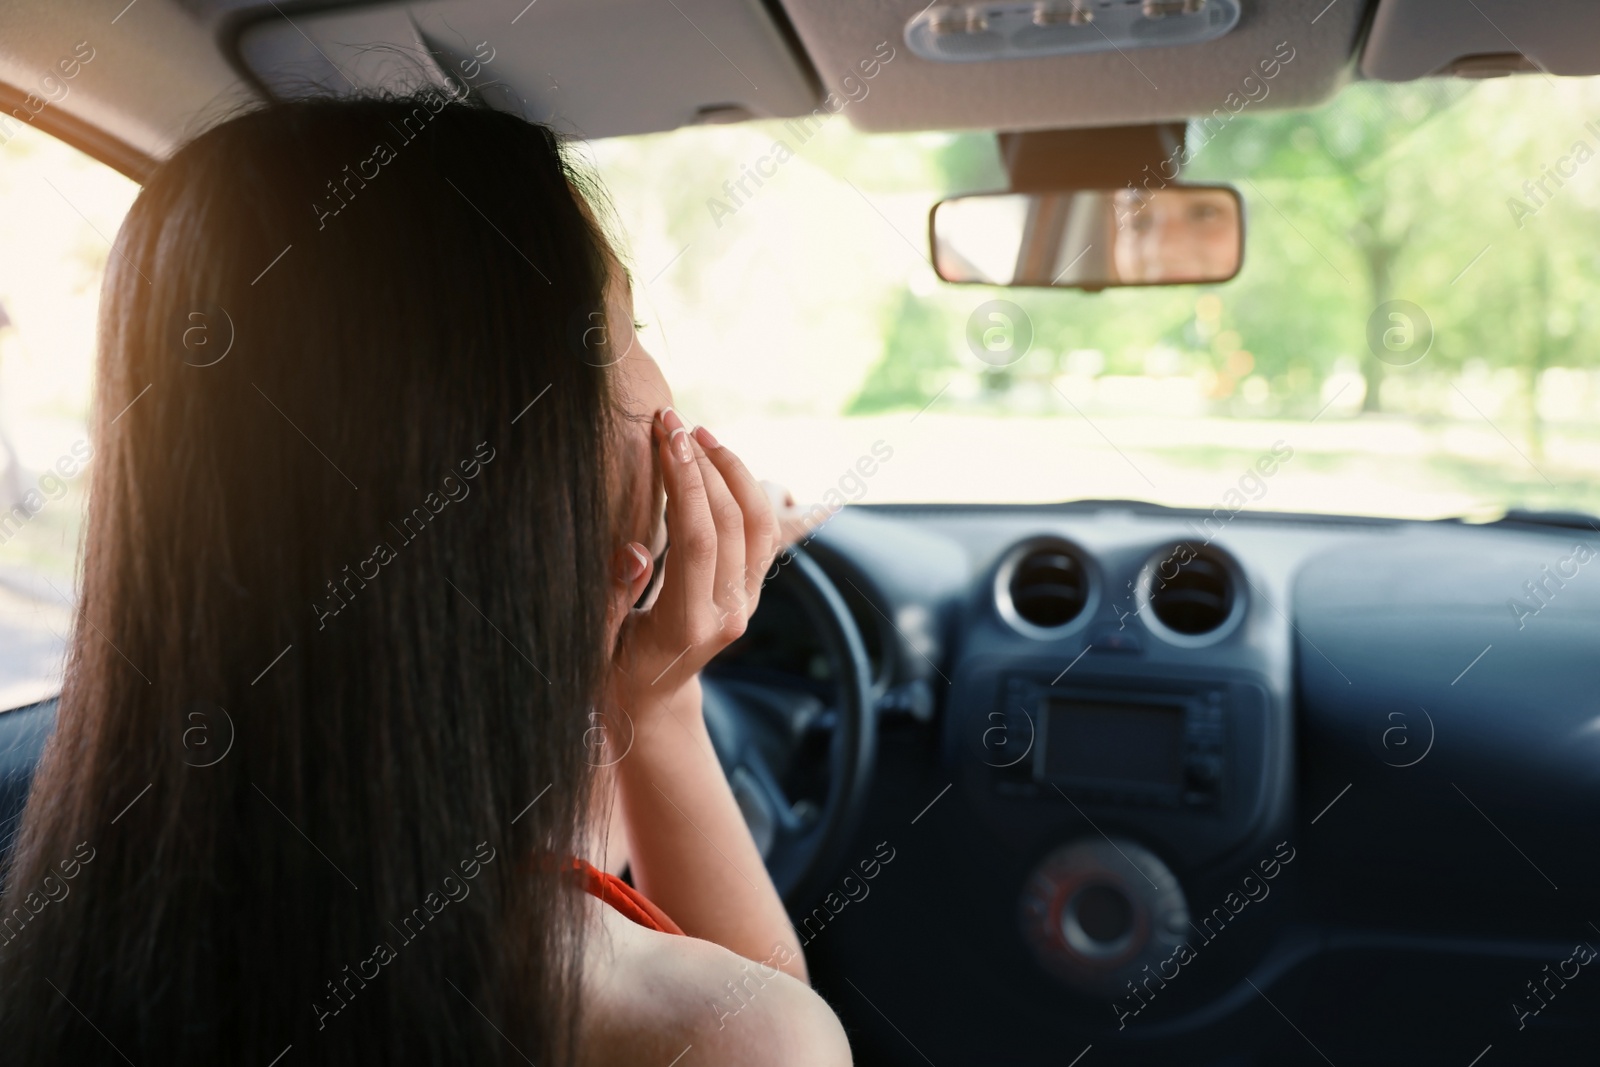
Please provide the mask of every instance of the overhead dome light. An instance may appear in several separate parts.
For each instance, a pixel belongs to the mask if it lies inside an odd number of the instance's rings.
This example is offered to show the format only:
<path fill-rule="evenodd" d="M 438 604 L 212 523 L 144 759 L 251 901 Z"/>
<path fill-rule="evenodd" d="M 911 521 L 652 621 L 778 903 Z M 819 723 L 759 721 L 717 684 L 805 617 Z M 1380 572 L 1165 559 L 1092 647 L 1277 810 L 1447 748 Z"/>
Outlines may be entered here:
<path fill-rule="evenodd" d="M 1129 50 L 1142 47 L 1194 44 L 1217 38 L 1232 29 L 1240 19 L 1239 0 L 1042 0 L 1022 3 L 985 3 L 929 7 L 910 20 L 905 30 L 905 42 L 916 55 L 935 61 L 965 62 Z"/>

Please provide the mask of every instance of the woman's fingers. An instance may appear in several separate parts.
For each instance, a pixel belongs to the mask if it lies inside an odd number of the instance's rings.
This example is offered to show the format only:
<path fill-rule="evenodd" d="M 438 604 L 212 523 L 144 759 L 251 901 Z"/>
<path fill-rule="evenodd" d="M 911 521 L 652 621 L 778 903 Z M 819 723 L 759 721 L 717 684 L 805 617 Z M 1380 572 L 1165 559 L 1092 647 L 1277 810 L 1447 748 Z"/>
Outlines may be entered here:
<path fill-rule="evenodd" d="M 698 670 L 707 658 L 742 632 L 756 602 L 776 545 L 777 523 L 765 490 L 732 452 L 722 447 L 707 430 L 689 434 L 680 416 L 669 407 L 658 414 L 657 427 L 672 555 L 667 565 L 659 600 L 649 611 L 650 644 L 658 656 L 684 662 L 688 671 Z M 701 653 L 683 658 L 694 647 Z"/>
<path fill-rule="evenodd" d="M 694 447 L 710 509 L 717 532 L 718 546 L 714 599 L 716 607 L 716 630 L 720 633 L 742 633 L 749 598 L 744 579 L 746 553 L 743 509 L 716 465 L 710 459 L 696 435 Z"/>
<path fill-rule="evenodd" d="M 661 596 L 654 611 L 673 604 L 681 615 L 676 621 L 683 629 L 683 639 L 691 643 L 700 631 L 694 615 L 713 599 L 718 554 L 718 534 L 694 443 L 676 412 L 668 408 L 659 413 L 660 437 L 658 445 L 666 498 L 667 521 L 672 548 L 672 563 L 667 567 Z"/>
<path fill-rule="evenodd" d="M 765 485 L 754 478 L 740 459 L 731 449 L 721 446 L 705 427 L 701 425 L 694 434 L 742 510 L 744 525 L 744 550 L 745 568 L 742 587 L 753 608 L 776 548 L 777 524 L 770 495 Z"/>

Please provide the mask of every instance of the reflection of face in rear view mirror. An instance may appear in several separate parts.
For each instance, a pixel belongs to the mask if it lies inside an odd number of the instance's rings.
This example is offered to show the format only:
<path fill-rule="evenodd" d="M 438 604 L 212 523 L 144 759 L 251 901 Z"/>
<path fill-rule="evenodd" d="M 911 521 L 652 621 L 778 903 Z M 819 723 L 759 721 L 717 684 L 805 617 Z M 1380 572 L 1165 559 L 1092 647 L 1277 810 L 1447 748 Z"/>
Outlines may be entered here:
<path fill-rule="evenodd" d="M 1116 228 L 1113 259 L 1118 281 L 1126 284 L 1160 282 L 1170 283 L 1216 281 L 1231 277 L 1239 267 L 1241 221 L 1237 199 L 1226 189 L 1175 188 L 1149 192 L 1127 189 L 1115 193 Z"/>

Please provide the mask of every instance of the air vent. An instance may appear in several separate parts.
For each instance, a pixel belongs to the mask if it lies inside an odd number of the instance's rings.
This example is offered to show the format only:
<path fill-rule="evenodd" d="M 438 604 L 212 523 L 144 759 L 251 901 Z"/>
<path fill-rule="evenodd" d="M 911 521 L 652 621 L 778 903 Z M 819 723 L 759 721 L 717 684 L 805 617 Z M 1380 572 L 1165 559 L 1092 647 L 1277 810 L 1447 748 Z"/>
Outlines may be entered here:
<path fill-rule="evenodd" d="M 1058 637 L 1087 615 L 1086 611 L 1093 589 L 1090 573 L 1083 556 L 1077 548 L 1062 541 L 1051 539 L 1028 542 L 1013 549 L 1003 562 L 996 577 L 996 600 L 1002 616 L 1016 629 L 1030 636 L 1045 638 Z"/>
<path fill-rule="evenodd" d="M 1176 643 L 1188 645 L 1207 644 L 1219 639 L 1235 624 L 1242 613 L 1243 601 L 1237 586 L 1236 569 L 1229 557 L 1213 547 L 1179 544 L 1171 547 L 1147 565 L 1140 579 L 1141 598 L 1148 613 L 1147 623 Z"/>

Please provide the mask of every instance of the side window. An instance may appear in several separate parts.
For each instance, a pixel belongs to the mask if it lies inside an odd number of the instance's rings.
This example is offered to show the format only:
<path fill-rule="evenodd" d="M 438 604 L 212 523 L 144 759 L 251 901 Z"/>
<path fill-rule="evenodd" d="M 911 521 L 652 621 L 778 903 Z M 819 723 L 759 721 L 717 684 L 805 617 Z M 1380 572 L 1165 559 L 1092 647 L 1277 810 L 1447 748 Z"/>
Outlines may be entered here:
<path fill-rule="evenodd" d="M 30 126 L 0 125 L 0 711 L 36 701 L 57 692 L 75 588 L 79 538 L 88 483 L 94 475 L 94 448 L 87 431 L 100 283 L 115 234 L 139 187 L 117 172 Z"/>

